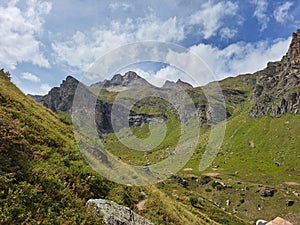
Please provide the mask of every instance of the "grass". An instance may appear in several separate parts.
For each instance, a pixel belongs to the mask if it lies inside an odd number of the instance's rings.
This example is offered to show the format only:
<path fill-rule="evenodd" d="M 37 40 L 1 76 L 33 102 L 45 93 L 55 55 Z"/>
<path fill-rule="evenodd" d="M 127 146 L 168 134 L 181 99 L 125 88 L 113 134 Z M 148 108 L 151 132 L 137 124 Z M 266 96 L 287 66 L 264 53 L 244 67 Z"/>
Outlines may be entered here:
<path fill-rule="evenodd" d="M 291 181 L 300 183 L 300 160 L 299 143 L 300 115 L 287 114 L 277 118 L 266 117 L 249 119 L 250 95 L 253 86 L 245 84 L 243 76 L 225 79 L 219 83 L 224 90 L 239 90 L 245 93 L 239 96 L 230 96 L 225 99 L 231 117 L 227 120 L 225 137 L 219 153 L 211 166 L 204 171 L 199 171 L 199 164 L 205 150 L 211 131 L 209 126 L 202 126 L 197 147 L 189 162 L 183 167 L 193 169 L 186 171 L 182 170 L 177 174 L 188 181 L 189 185 L 186 189 L 173 179 L 169 179 L 152 186 L 136 187 L 115 184 L 100 176 L 83 160 L 74 138 L 70 118 L 67 114 L 60 112 L 56 115 L 28 98 L 11 83 L 8 74 L 0 70 L 0 142 L 0 222 L 7 224 L 25 223 L 66 224 L 90 224 L 101 223 L 101 219 L 93 217 L 84 208 L 85 202 L 90 198 L 105 198 L 130 207 L 157 224 L 235 224 L 240 225 L 252 222 L 259 218 L 272 219 L 277 216 L 299 218 L 299 198 L 292 193 L 300 191 L 300 186 L 288 186 L 284 182 Z M 105 148 L 112 154 L 124 162 L 133 165 L 141 165 L 154 164 L 168 157 L 178 144 L 182 127 L 172 107 L 159 98 L 150 97 L 140 101 L 131 109 L 139 113 L 147 113 L 166 117 L 166 135 L 158 146 L 146 152 L 132 150 L 121 143 L 115 134 L 108 134 L 103 141 Z M 141 127 L 120 130 L 118 134 L 132 141 L 134 136 L 151 143 L 150 128 L 159 136 L 163 134 L 162 127 L 145 125 Z M 199 104 L 207 108 L 202 89 L 189 90 L 190 96 Z M 275 187 L 277 191 L 274 197 L 267 198 L 259 196 L 260 185 Z M 134 205 L 141 199 L 141 190 L 149 196 L 144 211 L 138 212 Z M 196 181 L 206 173 L 219 173 L 209 184 L 201 185 Z M 115 98 L 117 93 L 109 93 L 104 90 L 98 98 L 112 102 Z M 287 199 L 295 200 L 295 204 L 289 208 L 284 205 Z M 222 182 L 231 187 L 222 189 L 216 181 Z M 191 136 L 184 135 L 184 143 L 189 143 Z M 226 200 L 230 200 L 230 204 L 226 205 Z M 256 74 L 245 77 L 253 78 Z M 133 136 L 127 136 L 130 131 Z M 207 119 L 202 114 L 202 119 Z"/>
<path fill-rule="evenodd" d="M 87 212 L 85 208 L 86 201 L 91 198 L 105 198 L 127 206 L 148 218 L 156 224 L 217 224 L 211 217 L 191 206 L 188 200 L 184 202 L 178 202 L 165 194 L 163 190 L 155 186 L 137 187 L 130 187 L 113 183 L 97 174 L 85 161 L 80 153 L 74 138 L 69 116 L 60 112 L 58 116 L 26 96 L 14 85 L 10 81 L 9 74 L 1 70 L 0 75 L 0 193 L 0 224 L 102 224 L 102 220 Z M 141 196 L 140 191 L 146 192 L 148 196 L 145 211 L 139 212 L 135 207 Z M 173 130 L 161 148 L 171 145 L 178 134 Z M 232 217 L 224 213 L 222 215 L 230 221 Z M 176 123 L 171 123 L 167 125 L 172 130 L 172 126 L 176 127 Z M 147 132 L 147 128 L 141 128 L 143 132 Z"/>

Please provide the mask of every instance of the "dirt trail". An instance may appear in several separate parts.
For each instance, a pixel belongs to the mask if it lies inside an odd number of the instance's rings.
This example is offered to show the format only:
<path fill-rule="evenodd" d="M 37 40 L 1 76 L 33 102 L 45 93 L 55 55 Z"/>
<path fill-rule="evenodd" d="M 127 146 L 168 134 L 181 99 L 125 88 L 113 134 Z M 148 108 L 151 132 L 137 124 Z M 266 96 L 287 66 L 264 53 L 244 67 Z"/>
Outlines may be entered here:
<path fill-rule="evenodd" d="M 146 208 L 144 206 L 148 199 L 148 196 L 143 192 L 141 192 L 141 193 L 143 197 L 143 199 L 136 204 L 136 206 L 139 211 L 142 211 Z"/>

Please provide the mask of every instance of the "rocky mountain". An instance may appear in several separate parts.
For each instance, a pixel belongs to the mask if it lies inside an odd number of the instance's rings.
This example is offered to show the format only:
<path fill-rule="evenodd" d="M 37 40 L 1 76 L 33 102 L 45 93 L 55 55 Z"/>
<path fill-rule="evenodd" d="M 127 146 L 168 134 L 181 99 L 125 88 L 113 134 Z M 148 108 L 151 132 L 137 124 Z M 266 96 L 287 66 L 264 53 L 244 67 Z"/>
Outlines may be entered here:
<path fill-rule="evenodd" d="M 111 80 L 105 80 L 91 85 L 91 87 L 98 87 L 107 89 L 109 91 L 113 91 L 117 92 L 126 90 L 130 88 L 131 87 L 136 87 L 140 86 L 145 87 L 155 87 L 149 83 L 149 82 L 142 78 L 134 72 L 132 71 L 127 71 L 123 76 L 120 74 L 115 74 Z"/>
<path fill-rule="evenodd" d="M 31 98 L 40 103 L 54 112 L 62 111 L 63 112 L 71 112 L 72 105 L 77 86 L 78 86 L 80 82 L 78 80 L 71 76 L 67 76 L 66 80 L 63 80 L 62 84 L 59 87 L 55 87 L 50 90 L 47 95 L 43 96 L 37 95 L 29 95 Z M 80 85 L 84 86 L 83 84 Z"/>
<path fill-rule="evenodd" d="M 203 87 L 194 88 L 189 84 L 179 79 L 175 82 L 170 81 L 166 81 L 162 88 L 157 88 L 153 86 L 134 72 L 130 71 L 123 75 L 117 74 L 110 80 L 105 80 L 87 87 L 74 78 L 70 76 L 58 87 L 53 88 L 46 96 L 30 96 L 34 99 L 55 112 L 61 111 L 70 113 L 75 92 L 78 85 L 81 85 L 87 93 L 92 94 L 89 90 L 93 90 L 94 87 L 101 87 L 108 91 L 107 94 L 126 90 L 132 87 L 143 87 L 154 88 L 158 91 L 169 93 L 175 96 L 182 90 L 187 91 L 192 98 L 201 118 L 203 124 L 215 123 L 231 116 L 236 110 L 242 104 L 251 96 L 250 107 L 248 115 L 251 117 L 261 117 L 265 115 L 270 115 L 274 117 L 290 112 L 296 114 L 300 114 L 300 28 L 293 36 L 288 52 L 281 61 L 275 62 L 269 62 L 266 68 L 253 74 L 242 75 L 232 78 L 228 78 L 218 82 L 221 86 L 226 103 L 226 115 L 221 115 L 224 110 L 224 106 L 216 102 L 208 107 L 207 101 L 205 96 L 203 90 L 209 91 L 214 83 L 209 84 Z M 112 102 L 106 100 L 106 93 L 102 99 L 97 102 L 96 106 L 97 112 L 97 122 L 99 129 L 102 133 L 107 133 L 112 132 L 110 120 L 110 114 L 112 106 Z M 132 111 L 129 120 L 131 125 L 135 126 L 139 126 L 152 120 L 153 116 L 143 113 L 139 113 Z M 143 100 L 142 106 L 139 102 L 139 108 L 149 108 L 154 107 L 149 103 Z M 211 117 L 213 112 L 217 118 Z M 178 104 L 177 108 L 183 107 Z M 172 90 L 172 92 L 167 91 Z"/>
<path fill-rule="evenodd" d="M 190 89 L 194 87 L 188 83 L 183 81 L 180 79 L 179 79 L 175 82 L 167 80 L 162 87 L 162 89 L 176 89 L 180 88 L 184 90 Z"/>
<path fill-rule="evenodd" d="M 251 100 L 253 106 L 249 113 L 249 117 L 261 117 L 265 115 L 269 115 L 276 117 L 282 114 L 289 113 L 300 114 L 300 29 L 298 29 L 296 33 L 293 33 L 292 40 L 288 51 L 285 56 L 282 57 L 281 61 L 275 62 L 269 62 L 265 70 L 260 71 L 253 93 Z"/>

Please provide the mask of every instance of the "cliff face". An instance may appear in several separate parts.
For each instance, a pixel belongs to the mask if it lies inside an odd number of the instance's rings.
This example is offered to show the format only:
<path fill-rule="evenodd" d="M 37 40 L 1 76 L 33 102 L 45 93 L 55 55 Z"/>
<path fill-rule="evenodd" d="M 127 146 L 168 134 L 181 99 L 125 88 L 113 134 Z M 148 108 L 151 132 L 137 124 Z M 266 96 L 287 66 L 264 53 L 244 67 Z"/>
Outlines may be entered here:
<path fill-rule="evenodd" d="M 252 95 L 251 101 L 253 105 L 249 113 L 249 117 L 261 117 L 265 115 L 269 115 L 276 117 L 282 114 L 289 113 L 300 114 L 300 29 L 298 29 L 297 33 L 293 33 L 292 40 L 287 54 L 278 62 L 269 62 L 266 69 L 261 71 L 261 75 L 257 78 L 257 82 Z"/>
<path fill-rule="evenodd" d="M 46 107 L 50 109 L 54 112 L 62 111 L 65 112 L 70 112 L 72 107 L 72 104 L 74 97 L 76 89 L 79 83 L 79 81 L 74 78 L 70 76 L 68 76 L 62 83 L 59 87 L 55 87 L 51 89 L 47 95 L 43 96 L 31 96 L 33 99 L 39 102 Z"/>

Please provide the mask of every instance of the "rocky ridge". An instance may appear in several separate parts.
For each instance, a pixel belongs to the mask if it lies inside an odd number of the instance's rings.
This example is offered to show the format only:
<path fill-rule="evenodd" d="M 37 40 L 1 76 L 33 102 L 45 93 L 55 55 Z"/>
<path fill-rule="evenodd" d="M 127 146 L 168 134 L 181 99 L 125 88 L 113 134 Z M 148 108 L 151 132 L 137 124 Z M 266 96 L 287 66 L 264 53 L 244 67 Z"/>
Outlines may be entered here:
<path fill-rule="evenodd" d="M 262 71 L 260 71 L 261 76 L 258 76 L 251 100 L 253 105 L 249 113 L 249 117 L 261 117 L 265 115 L 270 115 L 273 117 L 277 117 L 282 114 L 289 113 L 300 114 L 300 29 L 298 29 L 297 33 L 293 33 L 291 43 L 288 51 L 285 56 L 282 57 L 281 61 L 275 62 L 269 62 L 266 68 Z"/>
<path fill-rule="evenodd" d="M 162 89 L 181 89 L 185 90 L 193 88 L 194 87 L 190 84 L 181 80 L 182 79 L 179 79 L 175 82 L 167 80 L 162 87 Z"/>
<path fill-rule="evenodd" d="M 70 113 L 76 88 L 79 84 L 92 94 L 89 90 L 94 87 L 98 88 L 100 87 L 110 91 L 122 91 L 128 88 L 139 86 L 153 88 L 170 93 L 174 98 L 178 98 L 180 90 L 184 90 L 190 94 L 201 118 L 201 124 L 207 124 L 216 123 L 229 117 L 235 106 L 247 101 L 250 92 L 251 94 L 251 101 L 249 113 L 249 117 L 261 117 L 267 115 L 277 117 L 282 114 L 289 113 L 300 114 L 300 28 L 293 36 L 288 52 L 282 57 L 281 61 L 275 62 L 269 62 L 265 69 L 251 75 L 242 75 L 235 78 L 227 78 L 230 82 L 239 77 L 243 77 L 238 85 L 247 86 L 248 91 L 241 89 L 235 89 L 235 85 L 222 86 L 224 96 L 226 103 L 226 115 L 223 115 L 224 107 L 219 102 L 215 102 L 209 106 L 205 97 L 198 88 L 194 88 L 189 84 L 178 79 L 177 82 L 166 81 L 162 88 L 157 88 L 153 86 L 134 72 L 130 71 L 123 75 L 117 74 L 110 80 L 104 80 L 88 87 L 82 84 L 74 78 L 69 75 L 61 85 L 50 90 L 48 94 L 44 96 L 30 96 L 34 99 L 55 112 L 61 111 Z M 98 100 L 96 106 L 97 110 L 96 117 L 97 124 L 100 132 L 105 133 L 113 132 L 110 120 L 110 116 L 112 103 Z M 132 126 L 140 126 L 152 120 L 156 120 L 153 116 L 145 114 L 138 114 L 132 111 L 128 120 Z M 213 83 L 200 88 L 210 92 Z M 185 107 L 178 104 L 177 108 Z M 189 119 L 189 114 L 184 116 Z M 147 106 L 147 102 L 142 103 Z"/>
<path fill-rule="evenodd" d="M 120 74 L 115 74 L 111 80 L 105 80 L 91 85 L 91 87 L 95 86 L 99 88 L 104 88 L 110 91 L 117 91 L 115 92 L 126 90 L 131 87 L 135 87 L 139 86 L 146 87 L 154 87 L 154 86 L 144 79 L 136 74 L 136 73 L 132 71 L 128 71 L 123 76 Z"/>

